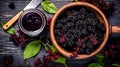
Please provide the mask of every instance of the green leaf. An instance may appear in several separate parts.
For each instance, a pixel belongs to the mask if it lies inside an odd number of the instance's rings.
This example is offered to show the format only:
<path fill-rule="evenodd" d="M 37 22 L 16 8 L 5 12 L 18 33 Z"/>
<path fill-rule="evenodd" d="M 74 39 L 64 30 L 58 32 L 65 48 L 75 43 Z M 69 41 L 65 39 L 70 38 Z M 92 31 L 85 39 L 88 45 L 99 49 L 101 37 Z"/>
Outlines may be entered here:
<path fill-rule="evenodd" d="M 33 57 L 37 54 L 38 54 L 41 48 L 41 46 L 40 41 L 33 41 L 28 44 L 26 46 L 24 50 L 24 60 L 28 59 L 29 58 Z"/>
<path fill-rule="evenodd" d="M 56 48 L 52 45 L 50 45 L 50 47 L 52 51 L 53 54 L 56 50 Z"/>
<path fill-rule="evenodd" d="M 78 2 L 78 0 L 73 0 L 74 2 Z"/>
<path fill-rule="evenodd" d="M 102 64 L 96 63 L 92 63 L 87 66 L 88 67 L 105 67 L 101 65 Z"/>
<path fill-rule="evenodd" d="M 12 25 L 8 30 L 5 31 L 8 32 L 10 34 L 14 34 L 14 32 L 15 34 L 14 29 Z M 0 22 L 2 26 L 6 24 L 6 22 Z"/>
<path fill-rule="evenodd" d="M 51 13 L 56 13 L 57 12 L 57 8 L 56 7 L 52 2 L 48 1 L 42 1 L 41 4 L 42 7 L 46 12 Z"/>
<path fill-rule="evenodd" d="M 120 67 L 120 65 L 116 64 L 112 64 L 112 66 L 116 67 Z"/>
<path fill-rule="evenodd" d="M 65 67 L 67 67 L 66 63 L 66 59 L 63 57 L 59 57 L 58 59 L 53 62 L 55 62 L 60 63 L 65 65 Z"/>
<path fill-rule="evenodd" d="M 105 59 L 103 55 L 96 55 L 96 57 L 99 63 L 103 65 L 104 65 L 104 59 Z"/>

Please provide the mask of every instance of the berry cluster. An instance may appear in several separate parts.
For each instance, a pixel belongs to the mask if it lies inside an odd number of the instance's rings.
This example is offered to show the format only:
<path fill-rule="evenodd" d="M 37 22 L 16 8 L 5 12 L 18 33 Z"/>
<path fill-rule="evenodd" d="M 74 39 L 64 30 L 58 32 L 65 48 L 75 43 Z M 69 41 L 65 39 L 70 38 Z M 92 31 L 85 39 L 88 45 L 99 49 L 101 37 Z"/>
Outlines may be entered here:
<path fill-rule="evenodd" d="M 88 54 L 92 52 L 98 48 L 100 43 L 103 41 L 103 38 L 106 30 L 104 24 L 101 22 L 99 20 L 94 13 L 94 12 L 87 8 L 82 6 L 75 6 L 77 7 L 73 7 L 66 10 L 60 15 L 55 24 L 54 31 L 56 40 L 60 46 L 61 46 L 67 50 L 71 52 L 74 51 L 73 53 L 76 54 L 75 52 L 77 52 L 79 54 Z M 72 9 L 73 8 L 75 9 Z"/>
<path fill-rule="evenodd" d="M 60 55 L 57 51 L 53 53 L 52 52 L 50 49 L 46 51 L 48 54 L 48 56 L 44 56 L 43 59 L 43 61 L 40 60 L 40 58 L 37 58 L 34 62 L 34 67 L 51 67 L 50 63 L 55 60 L 58 59 L 58 58 Z"/>
<path fill-rule="evenodd" d="M 40 29 L 40 28 L 42 24 L 42 18 L 36 13 L 32 12 L 27 14 L 23 17 L 22 21 L 23 27 L 28 31 L 34 31 Z"/>
<path fill-rule="evenodd" d="M 46 56 L 46 59 L 53 61 L 57 59 L 58 59 L 58 58 L 60 55 L 58 51 L 55 51 L 53 54 L 51 50 L 47 50 L 46 52 L 50 55 Z"/>
<path fill-rule="evenodd" d="M 44 57 L 43 58 L 42 62 L 40 58 L 36 58 L 34 62 L 34 67 L 50 67 L 50 63 L 51 61 L 47 59 Z"/>
<path fill-rule="evenodd" d="M 104 52 L 104 53 L 106 60 L 106 65 L 111 65 L 112 62 L 113 64 L 113 62 L 118 60 L 119 58 L 120 60 L 120 42 L 118 38 L 118 40 L 114 39 L 113 41 L 113 39 L 108 41 L 110 43 L 108 43 Z"/>
<path fill-rule="evenodd" d="M 9 39 L 14 42 L 16 46 L 22 46 L 20 47 L 26 46 L 24 45 L 30 41 L 27 37 L 26 38 L 20 30 L 17 30 L 18 35 L 14 34 L 10 35 Z"/>
<path fill-rule="evenodd" d="M 9 67 L 9 64 L 12 64 L 14 60 L 14 59 L 12 55 L 6 55 L 0 60 L 0 67 Z M 2 59 L 4 59 L 2 60 Z M 1 61 L 2 61 L 2 62 Z"/>

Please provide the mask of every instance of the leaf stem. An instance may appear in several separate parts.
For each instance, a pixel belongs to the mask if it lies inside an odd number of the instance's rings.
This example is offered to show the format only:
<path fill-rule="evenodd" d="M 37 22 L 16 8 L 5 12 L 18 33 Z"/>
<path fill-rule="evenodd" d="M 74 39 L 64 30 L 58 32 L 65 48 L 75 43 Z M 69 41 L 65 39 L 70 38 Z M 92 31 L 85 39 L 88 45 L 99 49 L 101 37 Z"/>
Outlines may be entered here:
<path fill-rule="evenodd" d="M 49 47 L 52 47 L 47 43 L 45 44 Z"/>
<path fill-rule="evenodd" d="M 64 63 L 65 67 L 68 67 L 67 64 Z"/>
<path fill-rule="evenodd" d="M 120 67 L 120 65 L 116 64 L 112 64 L 112 66 Z"/>
<path fill-rule="evenodd" d="M 45 48 L 45 50 L 49 50 L 48 49 L 46 45 L 48 44 L 46 44 L 40 40 L 39 40 L 43 45 Z"/>
<path fill-rule="evenodd" d="M 35 41 L 37 39 L 29 38 L 28 39 Z"/>

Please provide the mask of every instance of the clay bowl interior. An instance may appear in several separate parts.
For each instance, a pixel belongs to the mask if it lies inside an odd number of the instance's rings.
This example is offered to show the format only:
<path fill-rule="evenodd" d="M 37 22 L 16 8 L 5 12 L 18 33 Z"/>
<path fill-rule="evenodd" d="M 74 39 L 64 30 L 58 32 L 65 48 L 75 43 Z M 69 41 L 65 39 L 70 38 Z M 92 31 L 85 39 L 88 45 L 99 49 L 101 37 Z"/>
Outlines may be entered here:
<path fill-rule="evenodd" d="M 65 5 L 57 11 L 57 12 L 54 16 L 51 22 L 50 27 L 50 37 L 53 44 L 61 54 L 67 57 L 71 57 L 72 55 L 72 53 L 67 51 L 60 46 L 59 45 L 56 40 L 55 38 L 54 31 L 54 26 L 57 19 L 62 13 L 62 11 L 63 13 L 66 9 L 71 8 L 74 6 L 83 6 L 93 11 L 96 15 L 99 20 L 103 23 L 104 23 L 106 30 L 105 35 L 104 33 L 104 38 L 102 39 L 104 39 L 102 43 L 100 45 L 96 50 L 89 54 L 81 54 L 74 58 L 77 59 L 85 59 L 91 57 L 95 55 L 102 50 L 102 49 L 105 45 L 108 39 L 109 33 L 109 28 L 107 20 L 105 16 L 100 9 L 99 9 L 95 6 L 91 4 L 84 2 L 73 2 L 75 3 L 70 3 L 66 5 Z"/>

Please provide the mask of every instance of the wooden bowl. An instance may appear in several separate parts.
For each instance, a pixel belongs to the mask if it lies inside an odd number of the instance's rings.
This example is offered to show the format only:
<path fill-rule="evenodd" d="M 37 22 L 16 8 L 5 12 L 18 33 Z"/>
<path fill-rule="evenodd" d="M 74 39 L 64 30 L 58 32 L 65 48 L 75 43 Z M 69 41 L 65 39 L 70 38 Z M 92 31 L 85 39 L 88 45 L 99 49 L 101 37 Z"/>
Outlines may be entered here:
<path fill-rule="evenodd" d="M 57 11 L 57 12 L 54 16 L 51 22 L 50 27 L 50 37 L 53 44 L 59 52 L 63 55 L 67 57 L 71 57 L 72 55 L 72 53 L 67 51 L 60 46 L 58 44 L 55 38 L 54 29 L 55 24 L 57 19 L 62 13 L 63 11 L 64 13 L 64 10 L 68 8 L 72 8 L 74 6 L 82 6 L 86 7 L 94 12 L 99 20 L 103 23 L 104 23 L 106 30 L 105 34 L 104 35 L 104 40 L 103 41 L 97 49 L 89 54 L 81 54 L 74 58 L 77 59 L 85 59 L 91 57 L 95 55 L 102 50 L 102 49 L 105 45 L 108 39 L 108 38 L 110 31 L 110 25 L 109 27 L 108 22 L 105 16 L 102 11 L 95 6 L 89 3 L 83 2 L 72 2 L 74 3 L 70 3 L 66 5 L 65 5 Z"/>

